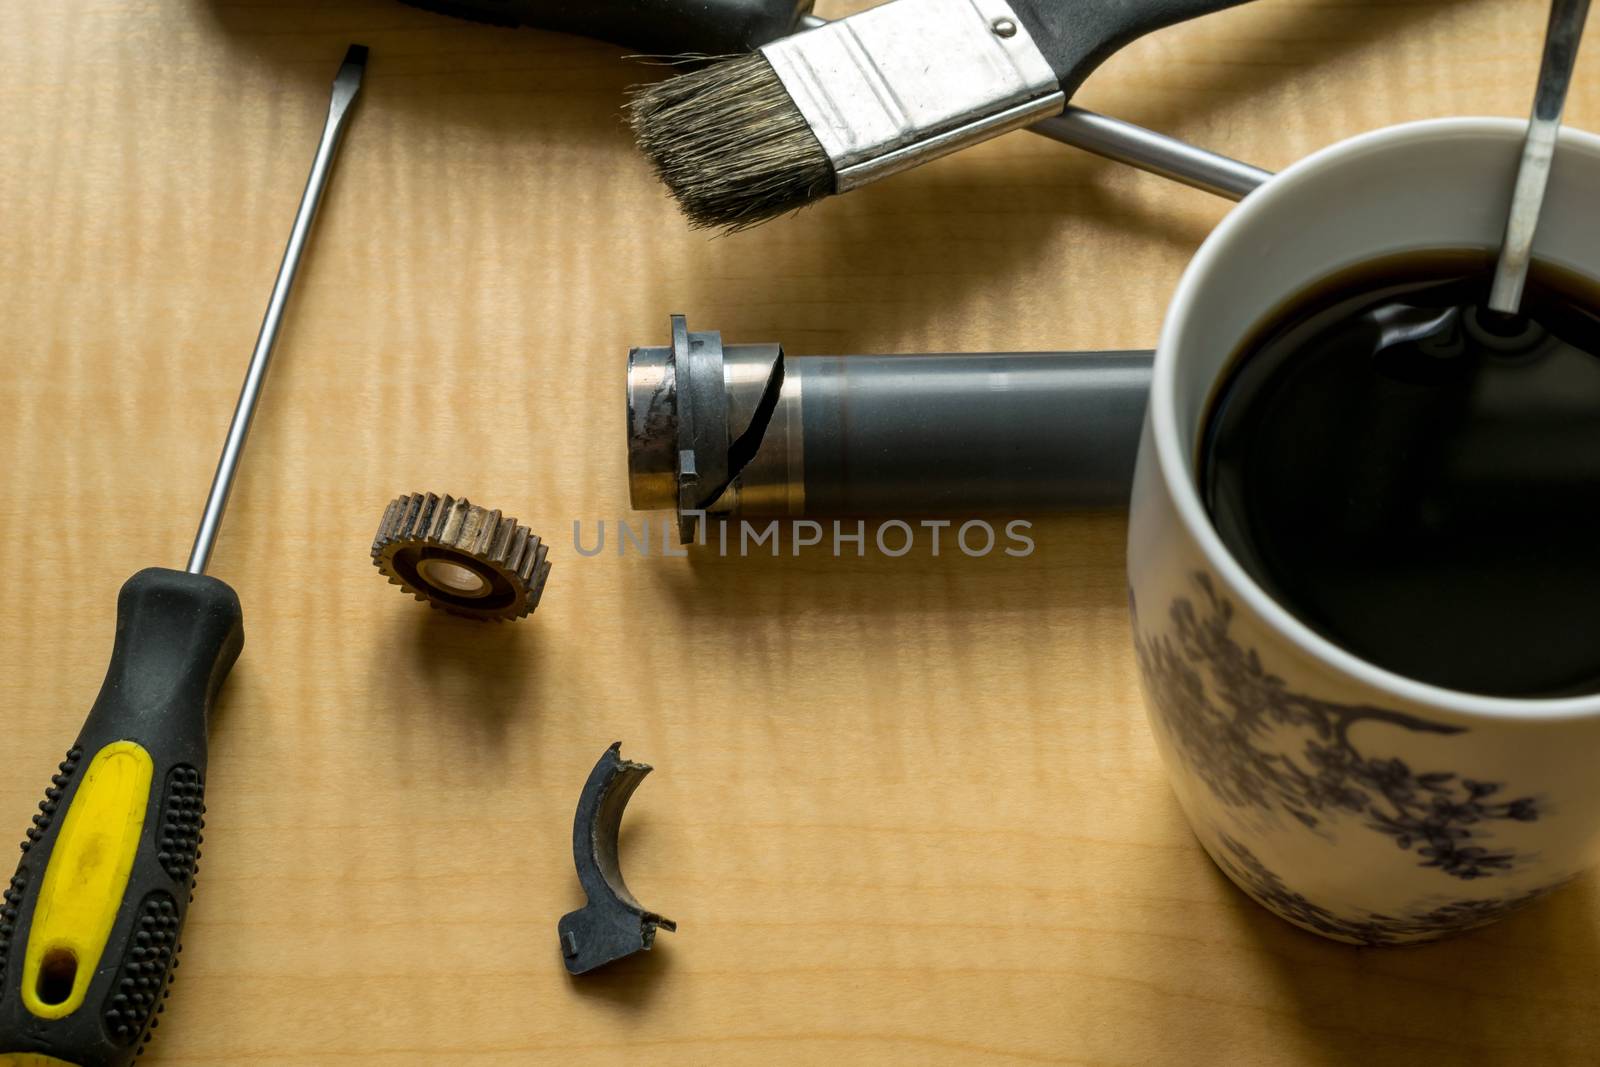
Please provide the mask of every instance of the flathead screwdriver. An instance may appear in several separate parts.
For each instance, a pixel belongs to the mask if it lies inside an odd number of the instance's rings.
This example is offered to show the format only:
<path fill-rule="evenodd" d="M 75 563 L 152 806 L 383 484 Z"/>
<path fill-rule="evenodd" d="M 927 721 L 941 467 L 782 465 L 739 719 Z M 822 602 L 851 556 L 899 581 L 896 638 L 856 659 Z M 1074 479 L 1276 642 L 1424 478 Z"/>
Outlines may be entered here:
<path fill-rule="evenodd" d="M 274 348 L 286 303 L 364 72 L 367 49 L 352 45 L 336 75 L 326 121 L 222 452 L 186 570 L 148 568 L 131 577 L 119 593 L 114 649 L 102 688 L 76 741 L 54 776 L 24 841 L 22 859 L 0 902 L 0 1067 L 127 1067 L 146 1046 L 170 989 L 200 854 L 209 712 L 243 645 L 242 612 L 235 590 L 205 573 Z"/>

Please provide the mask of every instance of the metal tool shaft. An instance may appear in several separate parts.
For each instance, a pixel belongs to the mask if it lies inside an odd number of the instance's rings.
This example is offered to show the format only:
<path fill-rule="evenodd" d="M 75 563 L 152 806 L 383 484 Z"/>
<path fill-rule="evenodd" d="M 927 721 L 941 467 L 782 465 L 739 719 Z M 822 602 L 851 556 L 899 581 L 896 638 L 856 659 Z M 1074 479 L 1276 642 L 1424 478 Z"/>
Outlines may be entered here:
<path fill-rule="evenodd" d="M 209 562 L 279 333 L 284 311 L 340 144 L 351 106 L 359 93 L 367 55 L 367 48 L 357 45 L 350 48 L 334 80 L 328 115 L 267 307 L 206 502 L 186 568 L 191 574 L 203 574 Z"/>
<path fill-rule="evenodd" d="M 1129 122 L 1070 105 L 1060 114 L 1037 122 L 1028 127 L 1033 133 L 1237 202 L 1272 176 L 1271 172 Z M 825 26 L 830 20 L 810 15 L 801 21 L 805 30 Z"/>
<path fill-rule="evenodd" d="M 1128 122 L 1069 105 L 1061 114 L 1032 124 L 1029 131 L 1101 156 L 1237 202 L 1273 176 L 1271 172 Z"/>
<path fill-rule="evenodd" d="M 1551 9 L 1536 93 L 1512 198 L 1507 228 L 1503 239 L 1488 304 L 1491 310 L 1510 315 L 1518 311 L 1532 256 L 1532 247 L 1540 216 L 1566 100 L 1590 3 L 1586 0 L 1555 0 Z"/>

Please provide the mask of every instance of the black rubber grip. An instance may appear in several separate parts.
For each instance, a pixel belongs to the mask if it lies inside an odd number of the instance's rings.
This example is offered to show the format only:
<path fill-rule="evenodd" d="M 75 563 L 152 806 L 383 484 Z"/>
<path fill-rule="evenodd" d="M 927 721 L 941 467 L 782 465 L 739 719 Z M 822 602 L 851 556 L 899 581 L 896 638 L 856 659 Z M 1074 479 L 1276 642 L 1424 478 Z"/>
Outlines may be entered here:
<path fill-rule="evenodd" d="M 1141 36 L 1182 21 L 1240 5 L 1248 0 L 1009 0 L 1012 6 L 1056 72 L 1063 91 L 1070 97 L 1094 69 L 1122 47 Z"/>
<path fill-rule="evenodd" d="M 179 938 L 192 894 L 203 825 L 207 724 L 213 701 L 243 646 L 242 617 L 237 594 L 218 579 L 152 568 L 133 575 L 120 592 L 114 650 L 101 691 L 72 750 L 60 765 L 22 846 L 23 857 L 0 908 L 0 1063 L 11 1053 L 45 1055 L 79 1067 L 127 1067 L 141 1051 L 157 1021 L 179 951 Z M 136 846 L 123 888 L 104 894 L 105 914 L 115 916 L 80 1003 L 62 1018 L 41 1017 L 34 1008 L 41 1003 L 60 1011 L 77 1000 L 78 959 L 54 947 L 55 962 L 33 974 L 25 966 L 31 939 L 52 929 L 46 922 L 35 928 L 36 911 L 59 847 L 58 883 L 65 883 L 82 826 L 95 825 L 90 813 L 106 811 L 105 797 L 118 795 L 115 787 L 87 786 L 99 754 L 134 751 L 123 763 L 149 770 L 148 789 L 130 789 L 127 810 L 143 811 Z M 88 848 L 83 870 L 95 869 L 96 849 Z M 25 994 L 24 977 L 32 978 L 31 1005 Z"/>
<path fill-rule="evenodd" d="M 403 0 L 413 6 L 488 23 L 509 26 L 523 25 L 606 40 L 654 56 L 741 54 L 797 31 L 801 17 L 811 12 L 812 0 Z"/>

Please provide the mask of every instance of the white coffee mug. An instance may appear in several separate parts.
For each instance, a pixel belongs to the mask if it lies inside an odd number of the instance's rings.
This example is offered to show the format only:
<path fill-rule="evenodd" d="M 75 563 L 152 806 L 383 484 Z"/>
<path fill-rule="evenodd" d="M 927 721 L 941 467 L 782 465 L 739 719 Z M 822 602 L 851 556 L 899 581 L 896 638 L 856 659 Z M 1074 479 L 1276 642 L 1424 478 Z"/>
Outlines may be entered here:
<path fill-rule="evenodd" d="M 1336 144 L 1289 167 L 1244 200 L 1206 241 L 1181 279 L 1161 336 L 1133 491 L 1128 557 L 1136 649 L 1149 718 L 1176 793 L 1199 840 L 1224 872 L 1253 898 L 1288 921 L 1329 937 L 1368 945 L 1428 940 L 1494 920 L 1578 874 L 1593 861 L 1600 833 L 1600 697 L 1518 700 L 1465 694 L 1408 679 L 1367 662 L 1321 638 L 1265 593 L 1231 555 L 1210 522 L 1196 484 L 1197 448 L 1203 417 L 1225 366 L 1256 325 L 1315 283 L 1363 261 L 1420 250 L 1497 247 L 1526 125 L 1513 120 L 1448 118 L 1383 129 Z M 1563 131 L 1535 249 L 1536 256 L 1591 280 L 1600 276 L 1600 137 Z"/>

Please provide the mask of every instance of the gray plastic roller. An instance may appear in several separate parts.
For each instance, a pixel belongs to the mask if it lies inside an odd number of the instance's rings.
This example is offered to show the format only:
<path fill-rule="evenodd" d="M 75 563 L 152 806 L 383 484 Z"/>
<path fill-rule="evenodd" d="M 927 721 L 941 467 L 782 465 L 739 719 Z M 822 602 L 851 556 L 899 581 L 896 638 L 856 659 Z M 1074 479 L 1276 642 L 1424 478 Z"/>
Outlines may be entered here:
<path fill-rule="evenodd" d="M 1144 351 L 845 356 L 788 356 L 778 344 L 724 346 L 717 331 L 689 333 L 681 316 L 674 318 L 672 345 L 635 348 L 629 353 L 628 404 L 630 496 L 635 509 L 677 509 L 683 539 L 690 540 L 699 514 L 796 517 L 822 515 L 1024 514 L 1125 507 L 1150 384 L 1152 353 Z"/>

